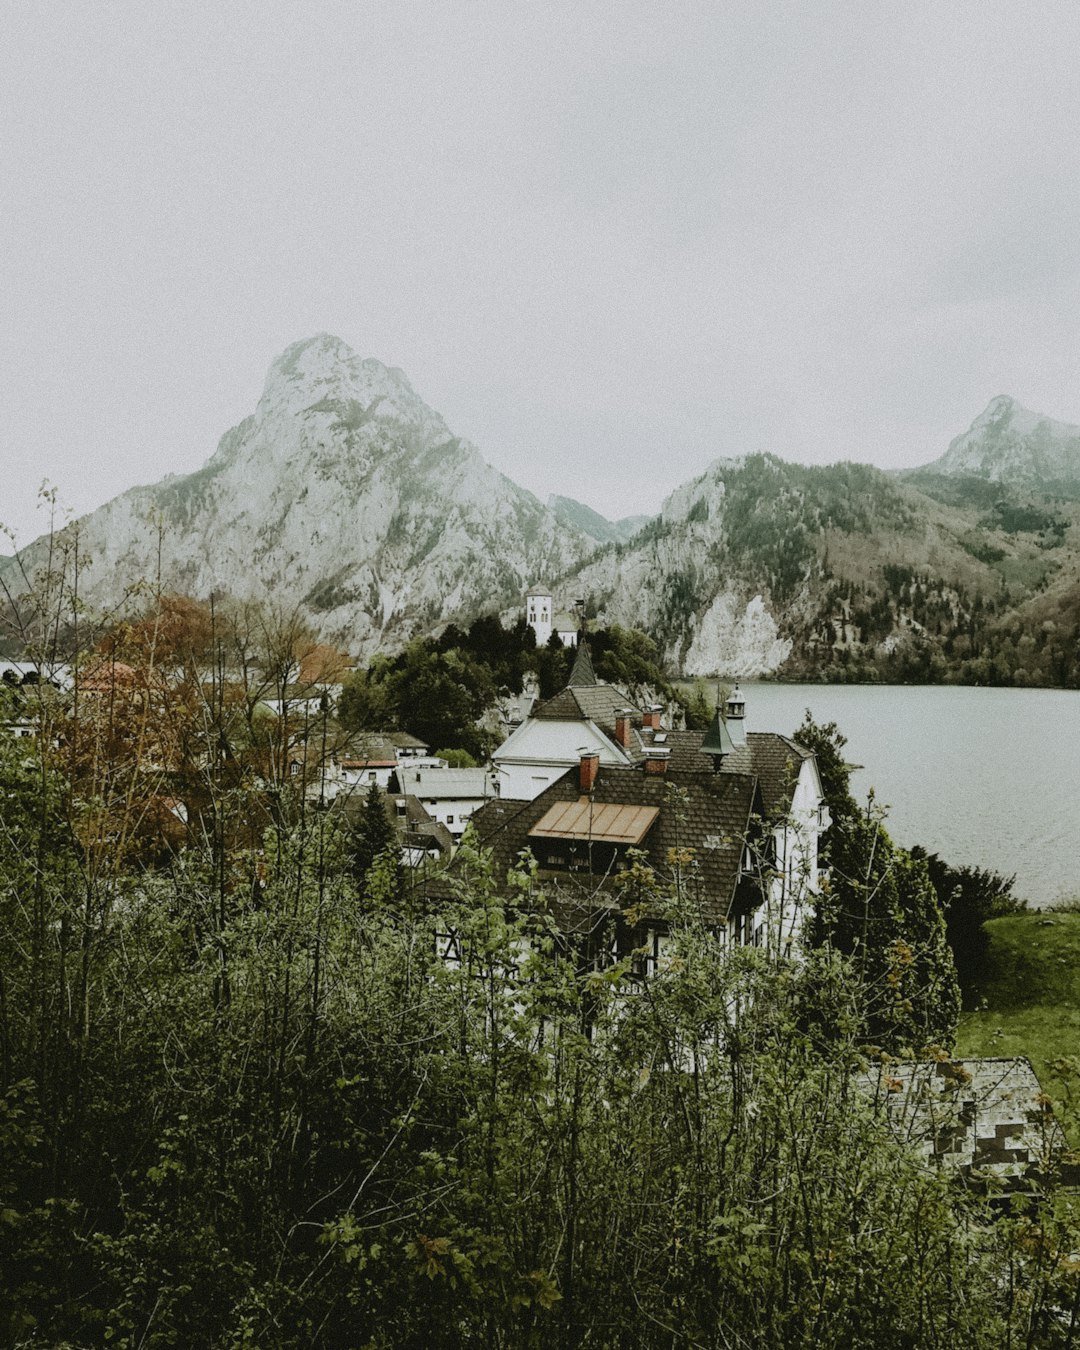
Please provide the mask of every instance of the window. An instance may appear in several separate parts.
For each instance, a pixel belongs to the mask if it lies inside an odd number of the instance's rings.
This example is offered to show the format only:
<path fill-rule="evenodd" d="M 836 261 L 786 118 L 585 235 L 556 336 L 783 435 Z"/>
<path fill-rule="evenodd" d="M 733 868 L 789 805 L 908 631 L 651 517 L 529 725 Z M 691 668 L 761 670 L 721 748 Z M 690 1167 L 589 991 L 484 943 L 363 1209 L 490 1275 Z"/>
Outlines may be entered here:
<path fill-rule="evenodd" d="M 446 824 L 454 824 L 454 814 L 447 814 Z"/>

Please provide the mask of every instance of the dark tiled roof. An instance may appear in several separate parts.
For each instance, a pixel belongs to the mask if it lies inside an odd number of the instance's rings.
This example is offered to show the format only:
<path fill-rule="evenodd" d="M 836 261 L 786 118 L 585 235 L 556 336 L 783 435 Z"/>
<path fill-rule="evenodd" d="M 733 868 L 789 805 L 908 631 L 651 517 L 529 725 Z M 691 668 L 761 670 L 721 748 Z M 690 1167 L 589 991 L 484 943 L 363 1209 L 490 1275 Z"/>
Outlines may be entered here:
<path fill-rule="evenodd" d="M 721 773 L 752 774 L 759 782 L 764 812 L 770 817 L 780 817 L 789 810 L 794 782 L 802 762 L 812 753 L 783 735 L 769 732 L 762 733 L 750 732 L 745 744 L 723 758 Z M 671 749 L 670 770 L 676 773 L 712 771 L 712 758 L 701 751 L 704 732 L 675 731 L 668 733 L 666 743 Z"/>
<path fill-rule="evenodd" d="M 337 750 L 339 760 L 343 762 L 363 762 L 372 761 L 394 764 L 397 758 L 395 747 L 388 734 L 379 732 L 353 732 Z"/>
<path fill-rule="evenodd" d="M 733 772 L 714 774 L 710 764 L 704 772 L 649 774 L 633 768 L 602 767 L 594 785 L 593 800 L 599 805 L 631 805 L 656 808 L 659 813 L 641 846 L 647 862 L 661 879 L 671 875 L 673 852 L 690 851 L 685 873 L 689 897 L 697 904 L 701 916 L 711 922 L 723 921 L 730 909 L 740 877 L 743 840 L 753 815 L 761 809 L 753 777 Z M 521 852 L 530 847 L 530 831 L 556 803 L 576 801 L 580 797 L 578 771 L 575 767 L 529 803 L 499 799 L 488 803 L 471 818 L 481 843 L 492 850 L 495 875 L 501 879 L 515 865 Z M 568 872 L 544 869 L 544 843 L 537 844 L 543 887 L 561 909 L 614 903 L 609 876 L 587 872 Z M 680 801 L 669 798 L 668 786 L 680 789 Z"/>
<path fill-rule="evenodd" d="M 624 691 L 613 685 L 600 683 L 592 686 L 577 687 L 569 686 L 533 709 L 532 716 L 541 719 L 567 721 L 592 720 L 610 739 L 615 740 L 616 714 L 628 708 L 635 712 L 639 720 L 641 715 Z M 632 727 L 628 752 L 633 761 L 640 761 L 643 751 L 643 744 L 639 729 Z"/>
<path fill-rule="evenodd" d="M 385 737 L 391 744 L 400 749 L 417 749 L 428 750 L 428 744 L 407 731 L 396 730 L 385 733 Z"/>

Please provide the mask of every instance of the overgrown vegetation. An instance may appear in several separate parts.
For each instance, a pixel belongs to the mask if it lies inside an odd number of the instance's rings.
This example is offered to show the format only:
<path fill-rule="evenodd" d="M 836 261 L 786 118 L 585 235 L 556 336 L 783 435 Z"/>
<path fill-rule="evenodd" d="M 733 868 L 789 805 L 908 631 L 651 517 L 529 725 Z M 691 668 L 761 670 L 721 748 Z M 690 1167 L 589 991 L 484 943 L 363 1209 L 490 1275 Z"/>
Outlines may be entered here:
<path fill-rule="evenodd" d="M 960 1187 L 895 1136 L 859 1073 L 948 1030 L 940 920 L 918 867 L 848 803 L 836 729 L 805 729 L 821 742 L 826 789 L 851 838 L 830 857 L 838 906 L 825 945 L 789 963 L 760 948 L 733 948 L 700 919 L 680 880 L 688 860 L 676 853 L 667 875 L 635 876 L 634 900 L 670 925 L 670 943 L 648 980 L 628 960 L 599 966 L 582 958 L 588 936 L 558 924 L 530 867 L 497 888 L 486 857 L 466 843 L 449 893 L 430 905 L 396 865 L 377 792 L 368 795 L 359 831 L 309 799 L 294 755 L 327 735 L 326 706 L 296 694 L 300 675 L 326 667 L 288 616 L 223 613 L 157 598 L 145 615 L 77 648 L 71 695 L 41 684 L 17 691 L 35 736 L 0 744 L 0 1346 L 394 1349 L 592 1346 L 979 1350 L 1008 1345 L 1063 1350 L 1076 1343 L 1080 1232 L 1063 1199 L 1002 1215 L 991 1195 Z M 72 593 L 61 580 L 23 609 L 23 641 L 44 658 Z M 844 934 L 869 915 L 885 960 Z M 610 649 L 628 674 L 648 649 L 618 640 Z"/>
<path fill-rule="evenodd" d="M 884 828 L 882 814 L 871 801 L 864 809 L 856 803 L 849 789 L 849 770 L 841 756 L 846 741 L 834 723 L 817 726 L 808 713 L 794 738 L 815 754 L 832 821 L 822 845 L 822 860 L 828 870 L 809 930 L 810 943 L 844 953 L 858 973 L 864 993 L 862 1035 L 894 1052 L 922 1051 L 930 1045 L 952 1046 L 960 1007 L 960 988 L 944 914 L 924 858 L 895 845 Z"/>

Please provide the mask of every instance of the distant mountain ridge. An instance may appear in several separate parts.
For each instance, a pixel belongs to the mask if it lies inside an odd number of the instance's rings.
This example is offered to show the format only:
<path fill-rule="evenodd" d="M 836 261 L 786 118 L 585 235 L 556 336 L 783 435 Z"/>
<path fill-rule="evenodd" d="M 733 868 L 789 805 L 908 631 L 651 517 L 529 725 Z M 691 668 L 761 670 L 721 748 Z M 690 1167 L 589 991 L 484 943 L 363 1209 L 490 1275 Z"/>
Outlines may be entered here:
<path fill-rule="evenodd" d="M 202 598 L 215 591 L 304 607 L 323 636 L 365 656 L 382 647 L 393 647 L 449 618 L 487 611 L 516 599 L 533 578 L 562 570 L 591 551 L 591 540 L 563 524 L 537 499 L 491 467 L 418 397 L 403 372 L 357 355 L 336 337 L 323 333 L 290 346 L 271 366 L 255 412 L 225 434 L 203 469 L 126 492 L 78 522 L 84 567 L 79 591 L 90 604 L 116 603 L 118 580 L 155 579 L 160 554 L 163 586 Z M 31 563 L 42 546 L 23 551 Z"/>
<path fill-rule="evenodd" d="M 634 515 L 614 521 L 609 520 L 593 509 L 571 498 L 551 494 L 547 500 L 547 505 L 564 525 L 579 531 L 599 544 L 615 542 L 624 542 L 629 539 L 654 518 L 647 515 Z"/>
<path fill-rule="evenodd" d="M 359 356 L 337 338 L 322 334 L 292 345 L 273 363 L 254 413 L 226 433 L 203 469 L 124 493 L 77 523 L 82 565 L 79 594 L 92 607 L 110 609 L 139 578 L 203 599 L 216 592 L 302 610 L 322 637 L 365 660 L 445 625 L 493 612 L 516 614 L 529 584 L 545 582 L 559 598 L 586 596 L 590 622 L 641 627 L 653 637 L 672 669 L 692 674 L 759 675 L 1080 684 L 1080 495 L 1044 496 L 1076 471 L 1080 431 L 1029 413 L 1010 399 L 997 398 L 937 462 L 898 476 L 858 463 L 809 468 L 760 453 L 717 462 L 667 496 L 658 515 L 612 521 L 569 497 L 552 497 L 546 505 L 490 466 L 419 397 L 402 371 Z M 20 554 L 30 571 L 46 557 L 40 540 Z M 0 558 L 0 577 L 18 589 L 18 564 Z"/>
<path fill-rule="evenodd" d="M 1045 493 L 1065 488 L 1070 496 L 1073 490 L 1080 489 L 1080 427 L 1048 418 L 1023 407 L 1013 398 L 1002 394 L 994 398 L 966 431 L 954 439 L 943 456 L 915 471 L 919 475 L 969 476 L 1026 488 Z"/>

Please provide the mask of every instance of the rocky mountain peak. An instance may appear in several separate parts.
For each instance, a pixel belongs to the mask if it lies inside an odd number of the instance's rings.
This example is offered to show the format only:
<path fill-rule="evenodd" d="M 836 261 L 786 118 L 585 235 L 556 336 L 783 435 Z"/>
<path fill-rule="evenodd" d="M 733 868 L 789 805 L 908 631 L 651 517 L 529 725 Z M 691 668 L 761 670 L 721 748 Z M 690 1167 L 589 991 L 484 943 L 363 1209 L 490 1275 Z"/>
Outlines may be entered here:
<path fill-rule="evenodd" d="M 989 425 L 1009 416 L 1018 406 L 1011 396 L 1003 394 L 992 398 L 982 413 L 972 422 L 970 431 Z"/>
<path fill-rule="evenodd" d="M 272 363 L 255 412 L 225 434 L 204 468 L 122 494 L 80 522 L 88 558 L 79 591 L 92 604 L 113 605 L 118 582 L 158 575 L 163 586 L 201 598 L 214 591 L 300 606 L 322 637 L 361 654 L 390 649 L 436 624 L 517 603 L 528 576 L 560 573 L 589 552 L 589 541 L 486 463 L 474 447 L 454 436 L 442 418 L 421 399 L 401 370 L 361 357 L 337 336 L 321 333 L 293 344 Z M 153 521 L 165 527 L 160 540 Z"/>
<path fill-rule="evenodd" d="M 1080 481 L 1080 427 L 1051 419 L 1024 407 L 1009 395 L 999 395 L 992 399 L 966 432 L 954 438 L 944 456 L 926 467 L 930 472 L 948 475 L 967 475 L 1039 489 Z"/>
<path fill-rule="evenodd" d="M 308 413 L 336 415 L 349 423 L 379 415 L 432 433 L 449 435 L 441 418 L 428 407 L 416 393 L 404 372 L 372 358 L 361 358 L 346 342 L 329 333 L 320 333 L 290 345 L 270 366 L 256 413 L 258 419 L 302 416 Z"/>

